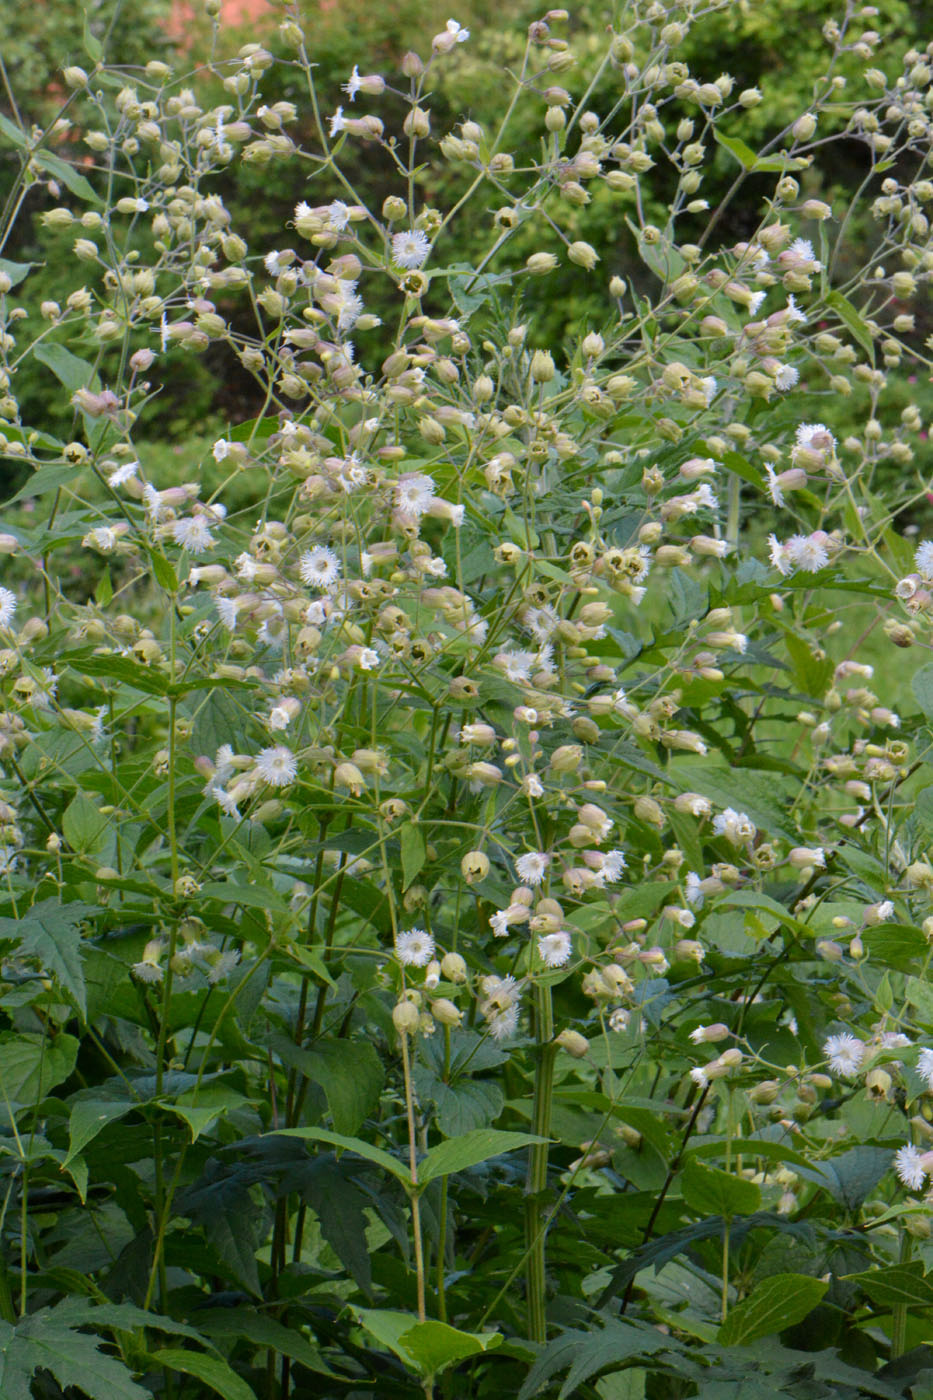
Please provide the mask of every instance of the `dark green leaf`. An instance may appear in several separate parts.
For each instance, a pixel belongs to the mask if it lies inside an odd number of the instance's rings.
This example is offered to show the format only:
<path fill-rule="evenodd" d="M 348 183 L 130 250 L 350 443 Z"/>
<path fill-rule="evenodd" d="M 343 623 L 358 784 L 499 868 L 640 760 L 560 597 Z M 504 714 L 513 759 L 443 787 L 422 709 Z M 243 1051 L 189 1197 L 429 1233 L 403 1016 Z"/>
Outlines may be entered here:
<path fill-rule="evenodd" d="M 430 1149 L 418 1166 L 419 1183 L 423 1185 L 439 1177 L 469 1168 L 493 1157 L 537 1143 L 546 1142 L 544 1138 L 530 1134 L 490 1129 L 478 1129 L 461 1136 L 450 1139 Z"/>
<path fill-rule="evenodd" d="M 692 1157 L 683 1169 L 681 1176 L 681 1186 L 684 1199 L 691 1208 L 702 1216 L 719 1215 L 728 1220 L 737 1215 L 748 1215 L 759 1209 L 761 1202 L 761 1189 L 754 1183 L 734 1174 L 715 1168 L 708 1167 Z"/>
<path fill-rule="evenodd" d="M 731 1346 L 746 1345 L 759 1338 L 778 1333 L 802 1320 L 816 1307 L 827 1289 L 827 1282 L 810 1276 L 798 1274 L 779 1274 L 767 1278 L 757 1285 L 751 1294 L 733 1309 L 719 1330 L 718 1339 L 721 1344 Z"/>
<path fill-rule="evenodd" d="M 884 1268 L 880 1268 L 861 1273 L 845 1275 L 847 1281 L 858 1283 L 874 1304 L 886 1308 L 902 1305 L 908 1307 L 933 1307 L 933 1285 L 926 1275 L 922 1262 L 917 1260 Z"/>
<path fill-rule="evenodd" d="M 201 1382 L 225 1400 L 256 1400 L 255 1392 L 228 1364 L 219 1358 L 195 1351 L 178 1348 L 166 1348 L 150 1355 L 149 1360 L 154 1365 L 189 1375 Z"/>

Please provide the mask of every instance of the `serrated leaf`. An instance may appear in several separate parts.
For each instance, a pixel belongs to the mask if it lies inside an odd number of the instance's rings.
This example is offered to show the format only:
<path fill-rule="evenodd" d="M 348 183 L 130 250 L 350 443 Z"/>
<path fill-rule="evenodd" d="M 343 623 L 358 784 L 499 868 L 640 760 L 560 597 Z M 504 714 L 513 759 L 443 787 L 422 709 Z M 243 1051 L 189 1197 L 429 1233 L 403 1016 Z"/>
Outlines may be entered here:
<path fill-rule="evenodd" d="M 491 1129 L 478 1129 L 458 1137 L 452 1138 L 430 1149 L 418 1166 L 419 1185 L 424 1185 L 436 1178 L 469 1168 L 494 1157 L 535 1144 L 546 1142 L 546 1138 L 531 1134 Z"/>
<path fill-rule="evenodd" d="M 933 1285 L 926 1275 L 922 1262 L 918 1260 L 883 1268 L 843 1276 L 847 1281 L 858 1283 L 873 1303 L 885 1308 L 897 1306 L 916 1307 L 933 1307 Z"/>
<path fill-rule="evenodd" d="M 749 1215 L 759 1209 L 761 1202 L 761 1190 L 756 1184 L 744 1178 L 716 1168 L 707 1167 L 692 1157 L 686 1164 L 681 1174 L 681 1186 L 683 1197 L 687 1204 L 701 1216 L 721 1215 L 728 1221 L 736 1215 Z"/>
<path fill-rule="evenodd" d="M 300 1048 L 281 1037 L 273 1041 L 272 1048 L 289 1067 L 295 1068 L 323 1089 L 336 1132 L 353 1135 L 377 1106 L 384 1083 L 384 1067 L 372 1043 L 333 1039 L 323 1039 L 306 1048 Z"/>
<path fill-rule="evenodd" d="M 101 813 L 96 803 L 84 793 L 79 791 L 65 810 L 62 819 L 62 832 L 69 845 L 79 854 L 87 854 L 97 852 L 102 849 L 109 825 L 109 818 Z"/>
<path fill-rule="evenodd" d="M 47 1096 L 50 1090 L 69 1078 L 74 1069 L 79 1043 L 77 1039 L 67 1034 L 60 1034 L 53 1039 L 39 1034 L 19 1034 L 4 1031 L 0 1036 L 0 1083 L 5 1097 L 0 1098 L 0 1117 L 7 1101 L 21 1106 L 35 1104 Z"/>
<path fill-rule="evenodd" d="M 224 1360 L 207 1354 L 179 1348 L 165 1348 L 149 1355 L 148 1360 L 154 1365 L 189 1375 L 201 1382 L 225 1400 L 257 1400 L 255 1392 Z"/>
<path fill-rule="evenodd" d="M 130 1373 L 120 1361 L 99 1352 L 100 1339 L 69 1326 L 56 1315 L 59 1310 L 45 1308 L 24 1318 L 14 1327 L 5 1322 L 0 1322 L 0 1393 L 4 1400 L 32 1400 L 31 1379 L 37 1370 L 48 1370 L 62 1388 L 73 1387 L 91 1400 L 151 1400 L 150 1393 L 134 1382 Z"/>
<path fill-rule="evenodd" d="M 643 1356 L 650 1356 L 661 1350 L 678 1349 L 672 1338 L 661 1336 L 654 1328 L 613 1320 L 600 1330 L 567 1330 L 547 1345 L 534 1362 L 518 1393 L 517 1400 L 531 1400 L 545 1393 L 552 1377 L 564 1370 L 570 1370 L 559 1393 L 560 1399 L 579 1394 L 583 1383 L 601 1370 Z"/>
<path fill-rule="evenodd" d="M 823 1280 L 800 1274 L 779 1274 L 767 1278 L 757 1285 L 751 1294 L 734 1308 L 719 1329 L 718 1340 L 722 1345 L 733 1346 L 746 1345 L 762 1337 L 776 1334 L 804 1319 L 820 1302 L 828 1286 Z"/>
<path fill-rule="evenodd" d="M 32 906 L 20 919 L 0 918 L 0 943 L 18 944 L 19 956 L 33 958 L 52 976 L 72 999 L 82 1015 L 86 1016 L 86 993 L 82 959 L 82 940 L 79 925 L 100 911 L 99 906 L 76 902 L 61 904 L 57 900 L 48 899 Z"/>

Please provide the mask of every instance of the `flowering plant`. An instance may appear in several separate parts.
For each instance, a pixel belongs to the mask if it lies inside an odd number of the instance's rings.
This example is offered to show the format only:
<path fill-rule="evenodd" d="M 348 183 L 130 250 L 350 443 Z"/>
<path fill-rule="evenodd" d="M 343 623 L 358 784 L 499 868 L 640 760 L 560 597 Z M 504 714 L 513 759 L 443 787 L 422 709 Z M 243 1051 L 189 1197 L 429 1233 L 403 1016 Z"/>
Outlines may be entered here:
<path fill-rule="evenodd" d="M 933 542 L 910 540 L 927 498 L 920 410 L 887 413 L 889 378 L 928 362 L 916 323 L 932 268 L 929 55 L 912 49 L 895 75 L 855 5 L 825 27 L 826 64 L 808 108 L 754 152 L 737 132 L 767 93 L 689 70 L 677 56 L 697 7 L 624 6 L 596 58 L 557 9 L 531 25 L 502 120 L 432 133 L 432 78 L 469 51 L 470 32 L 453 20 L 394 74 L 349 74 L 342 106 L 327 114 L 298 16 L 280 25 L 281 59 L 255 42 L 209 65 L 225 96 L 213 104 L 159 60 L 134 75 L 69 66 L 63 80 L 86 114 L 87 175 L 50 148 L 69 111 L 46 131 L 0 122 L 18 166 L 0 239 L 32 198 L 76 281 L 65 302 L 30 303 L 28 263 L 0 262 L 0 447 L 16 481 L 5 511 L 0 720 L 6 1245 L 0 1312 L 22 1395 L 39 1367 L 92 1395 L 220 1395 L 381 1394 L 546 1394 L 640 1395 L 739 1394 L 752 1342 L 771 1393 L 829 1395 L 899 1395 L 898 1357 L 923 1338 L 910 1309 L 927 1307 L 933 1014 L 928 720 L 933 718 L 933 667 L 912 664 L 929 644 Z M 154 468 L 162 366 L 204 352 L 252 378 L 259 405 L 171 481 Z M 214 188 L 223 171 L 288 162 L 299 198 L 278 246 L 252 248 Z M 604 287 L 604 315 L 561 346 L 540 344 L 534 312 L 559 265 Z M 852 269 L 852 214 L 819 197 L 836 139 L 858 144 L 874 238 Z M 74 406 L 69 442 L 20 413 L 16 373 L 29 360 Z M 618 250 L 583 238 L 591 194 L 617 201 L 619 241 L 641 266 L 629 283 L 613 269 Z M 371 208 L 341 162 L 352 143 L 366 143 L 392 191 Z M 263 103 L 263 79 L 279 63 L 303 83 L 304 136 L 296 102 Z M 474 265 L 456 259 L 458 220 L 488 218 L 488 250 Z M 730 195 L 711 212 L 702 193 L 705 166 L 720 156 L 737 171 Z M 510 149 L 510 119 L 521 103 L 541 115 L 536 149 Z M 646 218 L 643 190 L 671 185 L 664 224 Z M 739 241 L 723 235 L 740 194 L 754 226 Z M 899 468 L 900 491 L 876 494 L 881 465 Z M 430 204 L 433 168 L 457 194 Z M 515 266 L 517 235 L 540 244 Z"/>

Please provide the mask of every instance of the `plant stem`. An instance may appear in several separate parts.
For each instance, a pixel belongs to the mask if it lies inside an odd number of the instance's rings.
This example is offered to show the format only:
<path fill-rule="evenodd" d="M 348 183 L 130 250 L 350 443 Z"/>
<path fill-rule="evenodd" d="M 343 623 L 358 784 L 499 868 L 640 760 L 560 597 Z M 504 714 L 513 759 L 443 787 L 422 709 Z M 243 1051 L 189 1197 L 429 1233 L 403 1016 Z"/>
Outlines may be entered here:
<path fill-rule="evenodd" d="M 546 1141 L 530 1146 L 527 1178 L 525 1215 L 527 1328 L 529 1340 L 544 1343 L 547 1335 L 546 1308 L 546 1232 L 540 1228 L 543 1205 L 542 1197 L 546 1189 L 549 1145 Z M 553 1042 L 553 1007 L 550 987 L 541 986 L 536 989 L 536 1017 L 537 1064 L 535 1075 L 533 1117 L 533 1133 L 545 1139 L 549 1136 L 554 1065 L 556 1046 Z"/>
<path fill-rule="evenodd" d="M 409 1192 L 412 1217 L 413 1247 L 415 1259 L 418 1319 L 422 1322 L 426 1320 L 424 1255 L 418 1192 L 416 1126 L 409 1046 L 407 1033 L 400 1036 L 409 1144 L 410 1180 Z"/>
<path fill-rule="evenodd" d="M 907 1304 L 901 1303 L 893 1305 L 892 1312 L 890 1358 L 893 1361 L 904 1353 L 906 1349 L 907 1317 Z M 899 1262 L 904 1265 L 910 1261 L 912 1250 L 912 1239 L 907 1230 L 902 1227 L 901 1231 L 900 1254 Z"/>

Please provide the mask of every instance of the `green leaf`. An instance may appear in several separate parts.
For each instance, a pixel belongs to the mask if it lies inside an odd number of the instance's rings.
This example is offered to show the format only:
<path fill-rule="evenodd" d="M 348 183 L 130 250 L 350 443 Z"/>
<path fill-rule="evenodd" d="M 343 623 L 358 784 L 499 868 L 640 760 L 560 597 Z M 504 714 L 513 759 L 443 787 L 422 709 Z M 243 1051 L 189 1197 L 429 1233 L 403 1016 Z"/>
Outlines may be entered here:
<path fill-rule="evenodd" d="M 83 37 L 84 47 L 87 54 L 95 64 L 103 61 L 103 49 L 100 40 L 94 35 L 90 29 L 87 10 L 84 14 Z"/>
<path fill-rule="evenodd" d="M 99 205 L 103 202 L 87 179 L 76 171 L 72 165 L 60 157 L 46 150 L 39 150 L 33 157 L 34 163 L 54 178 L 61 181 L 74 195 L 88 202 Z"/>
<path fill-rule="evenodd" d="M 256 1400 L 255 1392 L 224 1360 L 203 1353 L 180 1348 L 165 1348 L 149 1355 L 148 1360 L 154 1365 L 189 1375 L 201 1382 L 225 1400 Z"/>
<path fill-rule="evenodd" d="M 814 1162 L 810 1168 L 798 1168 L 798 1175 L 822 1185 L 837 1202 L 849 1210 L 857 1210 L 891 1168 L 891 1150 L 862 1145 L 821 1162 Z"/>
<path fill-rule="evenodd" d="M 323 1089 L 336 1131 L 342 1134 L 354 1134 L 378 1105 L 385 1078 L 382 1062 L 371 1042 L 357 1042 L 339 1039 L 323 1039 L 306 1048 L 300 1048 L 282 1037 L 276 1037 L 271 1047 L 287 1065 L 296 1069 Z"/>
<path fill-rule="evenodd" d="M 23 499 L 32 499 L 52 491 L 56 491 L 76 480 L 84 472 L 84 467 L 67 464 L 54 464 L 41 467 L 32 474 L 18 491 L 6 501 L 7 507 Z"/>
<path fill-rule="evenodd" d="M 406 1185 L 410 1185 L 410 1170 L 402 1161 L 354 1136 L 350 1136 L 315 1127 L 299 1127 L 301 1128 L 275 1130 L 272 1135 L 276 1135 L 323 1142 L 334 1147 L 355 1152 L 374 1164 L 382 1167 Z"/>
<path fill-rule="evenodd" d="M 62 1164 L 62 1169 L 67 1169 L 74 1158 L 109 1124 L 125 1116 L 137 1106 L 134 1100 L 119 1100 L 84 1098 L 73 1103 L 69 1123 L 69 1146 L 67 1155 Z"/>
<path fill-rule="evenodd" d="M 162 588 L 173 594 L 178 591 L 178 580 L 173 567 L 169 560 L 158 550 L 149 550 L 149 556 L 155 579 Z"/>
<path fill-rule="evenodd" d="M 462 1332 L 442 1322 L 431 1320 L 413 1324 L 411 1315 L 403 1312 L 352 1307 L 351 1311 L 360 1325 L 387 1349 L 391 1351 L 412 1369 L 425 1376 L 434 1375 L 463 1360 L 498 1346 L 502 1340 L 501 1334 L 495 1332 L 485 1333 Z"/>
<path fill-rule="evenodd" d="M 921 710 L 927 719 L 933 719 L 933 662 L 918 670 L 913 676 L 911 682 L 911 687 Z"/>
<path fill-rule="evenodd" d="M 200 1328 L 206 1336 L 234 1340 L 243 1339 L 263 1348 L 270 1348 L 288 1357 L 311 1370 L 331 1377 L 335 1373 L 325 1364 L 319 1352 L 302 1334 L 296 1325 L 285 1326 L 267 1315 L 244 1308 L 222 1308 L 218 1307 L 206 1314 L 199 1313 Z"/>
<path fill-rule="evenodd" d="M 180 1096 L 173 1102 L 166 1102 L 162 1107 L 184 1121 L 190 1129 L 192 1142 L 197 1141 L 198 1137 L 226 1113 L 240 1107 L 248 1101 L 243 1095 L 223 1084 L 208 1084 Z"/>
<path fill-rule="evenodd" d="M 736 1215 L 751 1214 L 760 1208 L 761 1200 L 761 1190 L 756 1184 L 744 1178 L 716 1168 L 707 1167 L 696 1159 L 689 1159 L 681 1174 L 681 1185 L 683 1197 L 687 1204 L 701 1216 L 721 1215 L 729 1221 Z"/>
<path fill-rule="evenodd" d="M 163 673 L 142 663 L 123 657 L 83 653 L 78 656 L 66 653 L 60 660 L 72 665 L 78 674 L 112 680 L 152 695 L 167 696 L 171 689 L 171 683 Z"/>
<path fill-rule="evenodd" d="M 848 1281 L 858 1283 L 874 1304 L 884 1308 L 897 1306 L 916 1307 L 933 1307 L 933 1285 L 926 1275 L 922 1262 L 918 1260 L 885 1268 L 842 1276 Z"/>
<path fill-rule="evenodd" d="M 76 902 L 61 905 L 56 899 L 47 899 L 31 907 L 20 919 L 0 918 L 0 943 L 13 943 L 18 945 L 19 956 L 36 960 L 72 999 L 82 1016 L 86 1016 L 86 994 L 82 958 L 82 940 L 79 924 L 101 911 L 99 906 Z"/>
<path fill-rule="evenodd" d="M 72 393 L 82 388 L 99 388 L 99 382 L 93 365 L 75 355 L 63 345 L 47 341 L 37 343 L 33 350 L 34 358 L 50 369 L 68 391 Z"/>
<path fill-rule="evenodd" d="M 116 1359 L 100 1352 L 100 1339 L 77 1330 L 64 1321 L 73 1310 L 71 1299 L 53 1309 L 44 1308 L 23 1318 L 15 1327 L 0 1321 L 0 1394 L 4 1400 L 32 1400 L 31 1378 L 38 1369 L 50 1372 L 62 1389 L 72 1387 L 94 1400 L 151 1400 L 150 1392 L 135 1383 L 126 1367 Z"/>
<path fill-rule="evenodd" d="M 484 1128 L 450 1139 L 430 1149 L 418 1166 L 419 1185 L 424 1185 L 435 1179 L 476 1165 L 490 1158 L 535 1144 L 546 1142 L 546 1138 L 530 1134 Z"/>
<path fill-rule="evenodd" d="M 765 1279 L 757 1285 L 751 1294 L 735 1307 L 719 1329 L 718 1340 L 722 1345 L 731 1346 L 746 1345 L 762 1337 L 775 1334 L 803 1320 L 819 1303 L 828 1286 L 827 1282 L 810 1276 L 798 1274 L 778 1274 Z"/>
<path fill-rule="evenodd" d="M 858 311 L 842 293 L 834 289 L 826 293 L 825 302 L 837 315 L 842 323 L 865 352 L 868 359 L 874 362 L 874 346 L 870 329 Z"/>
<path fill-rule="evenodd" d="M 0 258 L 0 272 L 4 273 L 10 280 L 12 287 L 16 286 L 23 281 L 35 264 L 14 262 L 4 258 Z"/>
<path fill-rule="evenodd" d="M 407 889 L 424 866 L 426 855 L 426 843 L 421 827 L 414 822 L 404 822 L 399 829 L 402 865 L 402 888 Z"/>
<path fill-rule="evenodd" d="M 109 823 L 108 817 L 100 812 L 96 803 L 84 793 L 79 791 L 65 810 L 62 819 L 62 830 L 66 840 L 77 854 L 87 854 L 100 851 L 103 847 Z"/>
<path fill-rule="evenodd" d="M 745 170 L 751 172 L 755 167 L 758 157 L 756 153 L 741 139 L 727 136 L 714 127 L 713 134 L 716 141 L 734 157 Z"/>
<path fill-rule="evenodd" d="M 16 125 L 8 118 L 0 114 L 0 130 L 14 146 L 22 150 L 28 150 L 31 142 L 26 132 Z"/>
<path fill-rule="evenodd" d="M 45 1098 L 50 1090 L 68 1079 L 74 1070 L 79 1044 L 78 1039 L 62 1033 L 54 1038 L 38 1034 L 19 1034 L 9 1031 L 0 1033 L 0 1106 L 5 1107 L 7 1102 L 16 1105 L 35 1105 Z"/>

